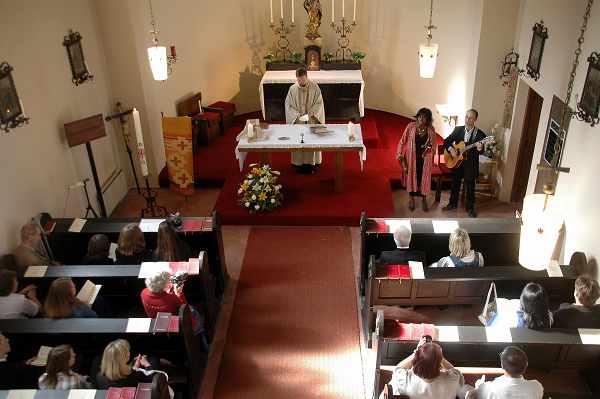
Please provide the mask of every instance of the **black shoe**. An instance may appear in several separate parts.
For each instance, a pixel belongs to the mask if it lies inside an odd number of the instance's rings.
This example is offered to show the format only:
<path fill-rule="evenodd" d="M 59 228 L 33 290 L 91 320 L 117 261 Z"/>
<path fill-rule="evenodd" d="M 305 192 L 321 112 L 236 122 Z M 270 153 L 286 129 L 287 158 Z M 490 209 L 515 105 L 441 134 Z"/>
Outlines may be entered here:
<path fill-rule="evenodd" d="M 457 208 L 457 206 L 452 204 L 450 204 L 446 205 L 446 206 L 442 208 L 442 210 L 447 211 L 453 210 Z"/>
<path fill-rule="evenodd" d="M 468 216 L 472 218 L 476 218 L 477 216 L 477 212 L 473 209 L 472 209 L 468 211 Z"/>
<path fill-rule="evenodd" d="M 410 197 L 409 202 L 409 203 L 408 207 L 410 211 L 414 211 L 415 207 L 415 202 L 414 197 Z"/>

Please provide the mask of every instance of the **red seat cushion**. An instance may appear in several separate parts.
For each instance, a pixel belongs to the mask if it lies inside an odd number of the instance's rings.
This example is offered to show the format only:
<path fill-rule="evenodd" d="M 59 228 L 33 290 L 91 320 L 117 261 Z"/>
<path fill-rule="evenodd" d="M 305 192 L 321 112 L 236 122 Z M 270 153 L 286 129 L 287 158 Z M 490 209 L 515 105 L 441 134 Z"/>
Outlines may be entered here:
<path fill-rule="evenodd" d="M 235 113 L 236 107 L 234 103 L 222 101 L 219 101 L 209 105 L 209 107 L 220 108 L 230 112 Z"/>

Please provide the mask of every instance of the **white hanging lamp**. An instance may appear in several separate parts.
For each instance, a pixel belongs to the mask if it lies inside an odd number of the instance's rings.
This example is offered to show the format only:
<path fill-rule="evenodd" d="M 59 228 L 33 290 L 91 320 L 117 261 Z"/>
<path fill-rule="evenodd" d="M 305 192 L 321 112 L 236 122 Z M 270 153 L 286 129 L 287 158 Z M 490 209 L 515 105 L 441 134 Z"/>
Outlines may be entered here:
<path fill-rule="evenodd" d="M 151 19 L 152 30 L 150 32 L 153 37 L 153 46 L 147 49 L 148 57 L 154 80 L 159 81 L 163 81 L 168 79 L 168 63 L 166 47 L 162 46 L 159 46 L 158 33 L 153 13 L 152 2 L 149 0 L 149 4 Z"/>
<path fill-rule="evenodd" d="M 421 44 L 419 48 L 419 54 L 420 76 L 422 78 L 434 78 L 438 52 L 438 44 L 431 43 L 432 37 L 432 30 L 438 28 L 432 24 L 433 0 L 430 1 L 429 25 L 425 27 L 426 29 L 426 34 L 427 44 Z"/>

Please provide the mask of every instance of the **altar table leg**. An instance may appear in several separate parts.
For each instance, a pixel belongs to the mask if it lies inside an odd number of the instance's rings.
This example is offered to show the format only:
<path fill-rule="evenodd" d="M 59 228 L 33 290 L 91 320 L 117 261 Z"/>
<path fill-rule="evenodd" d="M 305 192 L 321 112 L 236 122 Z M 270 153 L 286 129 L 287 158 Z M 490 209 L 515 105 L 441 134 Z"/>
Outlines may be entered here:
<path fill-rule="evenodd" d="M 343 152 L 336 152 L 335 159 L 336 168 L 335 189 L 336 192 L 339 193 L 343 192 Z"/>
<path fill-rule="evenodd" d="M 261 165 L 270 164 L 270 153 L 266 152 L 260 152 L 260 161 L 259 161 Z"/>

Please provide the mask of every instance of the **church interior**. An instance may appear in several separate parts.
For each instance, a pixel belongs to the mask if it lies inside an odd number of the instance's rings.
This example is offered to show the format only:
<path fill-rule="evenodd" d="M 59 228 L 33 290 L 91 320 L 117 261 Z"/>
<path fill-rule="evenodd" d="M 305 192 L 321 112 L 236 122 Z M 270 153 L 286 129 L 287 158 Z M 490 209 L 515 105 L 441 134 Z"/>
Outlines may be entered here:
<path fill-rule="evenodd" d="M 96 0 L 0 1 L 0 180 L 4 188 L 0 203 L 0 399 L 126 399 L 295 398 L 600 398 L 600 291 L 597 269 L 600 209 L 593 198 L 600 190 L 594 185 L 600 139 L 600 5 L 591 0 Z"/>

